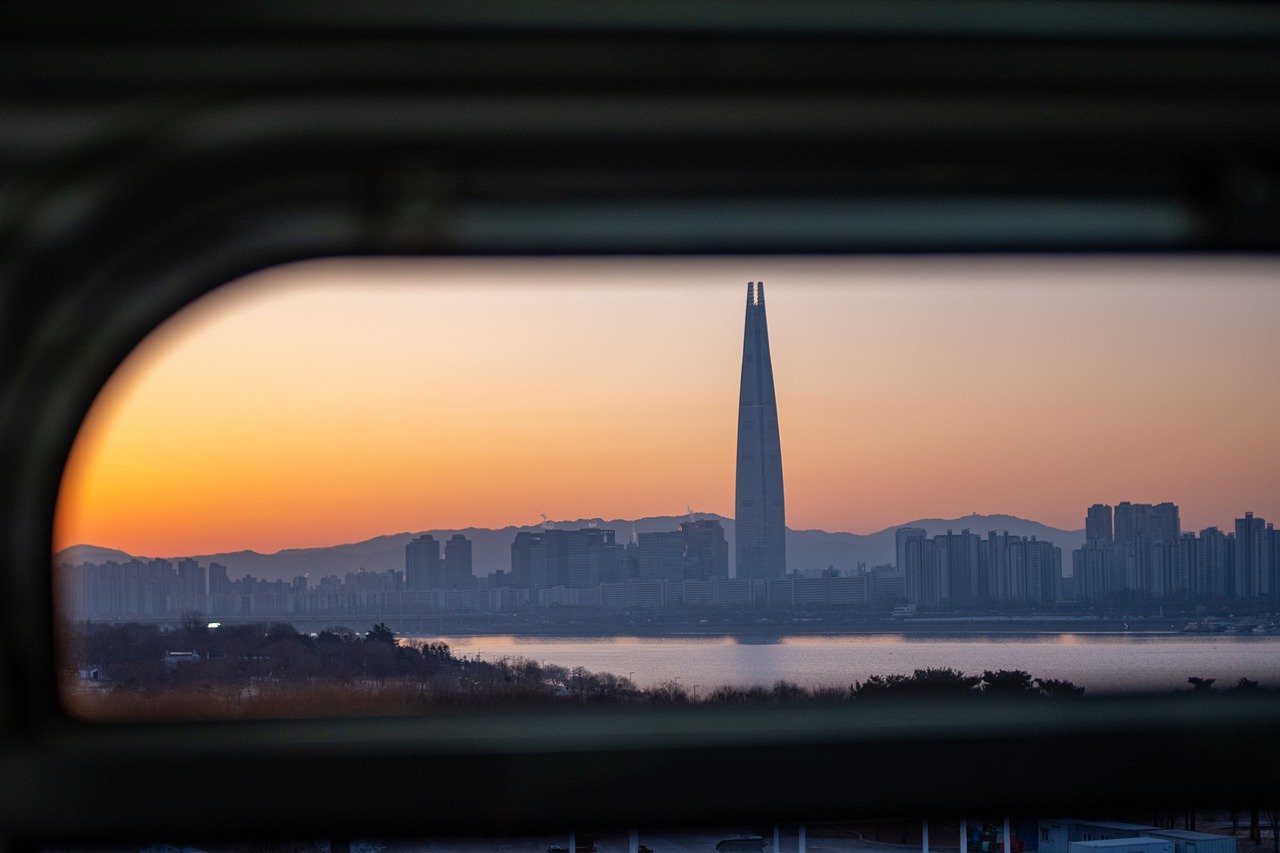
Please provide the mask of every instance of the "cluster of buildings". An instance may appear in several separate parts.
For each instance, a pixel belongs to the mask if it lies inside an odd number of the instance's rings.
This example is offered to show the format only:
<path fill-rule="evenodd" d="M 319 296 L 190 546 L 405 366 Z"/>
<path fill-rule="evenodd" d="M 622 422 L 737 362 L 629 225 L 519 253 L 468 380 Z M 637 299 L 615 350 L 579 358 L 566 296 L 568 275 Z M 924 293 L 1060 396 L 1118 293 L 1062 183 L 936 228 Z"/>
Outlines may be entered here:
<path fill-rule="evenodd" d="M 691 520 L 680 525 L 677 531 L 649 532 L 633 535 L 631 543 L 617 543 L 614 531 L 596 528 L 574 530 L 550 529 L 518 533 L 511 547 L 509 585 L 534 590 L 559 587 L 580 589 L 627 581 L 704 581 L 729 578 L 728 545 L 722 525 L 716 520 Z"/>
<path fill-rule="evenodd" d="M 429 533 L 415 538 L 405 548 L 404 590 L 408 592 L 471 590 L 484 587 L 515 588 L 536 591 L 551 588 L 585 589 L 621 582 L 642 581 L 703 581 L 729 578 L 728 545 L 722 525 L 717 520 L 690 520 L 673 531 L 639 533 L 628 544 L 619 543 L 613 530 L 592 527 L 575 530 L 547 527 L 541 530 L 518 532 L 511 545 L 510 569 L 495 572 L 483 580 L 473 574 L 472 543 L 459 533 L 445 541 L 441 557 L 441 542 Z"/>
<path fill-rule="evenodd" d="M 323 577 L 315 584 L 303 575 L 288 581 L 267 581 L 248 576 L 231 581 L 223 564 L 159 559 L 60 567 L 65 615 L 73 620 L 174 619 L 195 611 L 213 618 L 317 618 L 412 617 L 447 611 L 491 612 L 554 606 L 624 607 L 741 606 L 776 608 L 836 606 L 956 608 L 1104 601 L 1127 595 L 1150 599 L 1191 601 L 1267 597 L 1280 595 L 1280 540 L 1273 526 L 1247 512 L 1230 534 L 1211 527 L 1197 534 L 1182 532 L 1177 505 L 1121 503 L 1114 507 L 1097 503 L 1086 512 L 1086 544 L 1072 553 L 1072 573 L 1064 575 L 1062 550 L 1050 541 L 992 531 L 983 536 L 964 530 L 931 536 L 922 528 L 906 527 L 896 530 L 896 562 L 846 574 L 833 570 L 765 577 L 730 576 L 729 545 L 718 519 L 688 520 L 673 531 L 632 534 L 630 542 L 619 543 L 613 530 L 595 528 L 519 531 L 510 545 L 510 568 L 475 577 L 471 541 L 460 533 L 439 541 L 429 534 L 414 538 L 405 547 L 404 570 L 361 571 Z"/>
<path fill-rule="evenodd" d="M 1120 598 L 1184 602 L 1280 596 L 1280 536 L 1272 525 L 1248 512 L 1235 521 L 1234 533 L 1210 527 L 1196 533 L 1182 531 L 1177 504 L 1122 502 L 1114 506 L 1096 503 L 1086 511 L 1085 545 L 1071 552 L 1070 572 L 1065 574 L 1062 551 L 1051 542 L 991 531 L 984 537 L 965 530 L 929 537 L 924 529 L 907 527 L 896 530 L 897 567 L 904 573 L 906 602 L 923 607 L 965 607 L 998 604 L 1044 605 L 1059 602 L 1100 602 Z"/>
<path fill-rule="evenodd" d="M 288 585 L 283 582 L 270 583 L 247 578 L 242 582 L 229 582 L 226 567 L 215 562 L 203 567 L 196 560 L 187 558 L 175 561 L 163 559 L 116 561 L 108 560 L 101 564 L 60 565 L 56 567 L 60 595 L 58 601 L 65 617 L 76 620 L 104 620 L 134 618 L 170 618 L 179 602 L 203 599 L 212 590 L 222 594 L 237 591 L 265 592 L 278 587 L 282 592 Z"/>
<path fill-rule="evenodd" d="M 897 567 L 903 571 L 906 601 L 910 604 L 925 607 L 1018 603 L 1031 605 L 1056 603 L 1064 598 L 1061 549 L 1051 542 L 991 531 L 985 538 L 966 530 L 929 537 L 923 528 L 903 527 L 896 531 Z"/>
<path fill-rule="evenodd" d="M 561 585 L 535 588 L 493 585 L 491 576 L 465 588 L 408 591 L 403 573 L 395 571 L 349 573 L 345 579 L 329 576 L 312 588 L 302 576 L 291 582 L 266 582 L 248 576 L 233 583 L 230 592 L 159 593 L 151 578 L 152 560 L 61 567 L 64 616 L 74 621 L 173 620 L 195 612 L 211 619 L 287 620 L 292 619 L 375 619 L 420 617 L 442 612 L 494 612 L 563 606 L 663 609 L 684 606 L 753 606 L 765 608 L 874 605 L 888 607 L 903 600 L 902 575 L 882 567 L 848 577 L 829 573 L 820 576 L 754 580 L 717 577 L 702 580 L 634 579 L 578 587 Z"/>
<path fill-rule="evenodd" d="M 1280 593 L 1280 537 L 1272 524 L 1247 512 L 1235 521 L 1233 533 L 1210 527 L 1197 533 L 1181 531 L 1179 509 L 1174 503 L 1142 504 L 1123 502 L 1113 507 L 1098 503 L 1089 508 L 1086 518 L 1086 544 L 1071 554 L 1077 598 L 1087 601 L 1102 600 L 1121 594 L 1134 594 L 1151 598 L 1192 601 L 1273 597 Z"/>
<path fill-rule="evenodd" d="M 306 576 L 270 581 L 247 575 L 237 580 L 229 580 L 226 567 L 214 561 L 205 566 L 188 557 L 180 560 L 154 559 L 61 565 L 55 568 L 60 594 L 58 600 L 64 617 L 76 621 L 171 620 L 192 612 L 230 616 L 253 611 L 253 602 L 261 602 L 261 613 L 286 612 L 286 602 L 312 597 L 323 600 L 357 600 L 371 596 L 404 592 L 404 574 L 393 570 L 378 572 L 361 571 L 324 577 L 313 587 Z"/>
<path fill-rule="evenodd" d="M 473 573 L 472 542 L 460 533 L 442 541 L 429 534 L 416 537 L 405 546 L 405 571 L 362 571 L 324 577 L 313 585 L 305 575 L 286 581 L 267 581 L 248 576 L 229 582 L 225 567 L 213 562 L 207 568 L 191 560 L 137 560 L 59 567 L 64 615 L 73 620 L 175 619 L 196 611 L 212 619 L 364 618 L 411 617 L 446 611 L 490 612 L 561 605 L 655 609 L 683 606 L 755 606 L 771 608 L 824 605 L 895 605 L 904 599 L 903 575 L 887 564 L 846 577 L 831 569 L 809 578 L 796 575 L 768 578 L 730 577 L 727 539 L 718 519 L 689 520 L 676 530 L 633 534 L 631 542 L 617 543 L 615 531 L 591 527 L 576 530 L 551 528 L 518 532 L 511 546 L 510 568 L 477 578 Z"/>
<path fill-rule="evenodd" d="M 411 541 L 405 548 L 405 569 L 403 577 L 403 589 L 414 592 L 438 589 L 470 589 L 474 584 L 472 542 L 461 534 L 455 534 L 444 542 L 443 557 L 441 553 L 441 543 L 430 535 L 421 536 Z"/>

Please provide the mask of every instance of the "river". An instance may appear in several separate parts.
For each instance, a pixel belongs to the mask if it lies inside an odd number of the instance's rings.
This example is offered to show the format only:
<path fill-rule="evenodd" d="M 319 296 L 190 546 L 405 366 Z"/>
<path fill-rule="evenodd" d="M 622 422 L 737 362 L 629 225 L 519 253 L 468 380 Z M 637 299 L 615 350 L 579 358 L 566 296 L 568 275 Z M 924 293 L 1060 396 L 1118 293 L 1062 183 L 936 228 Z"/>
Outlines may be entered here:
<path fill-rule="evenodd" d="M 445 641 L 458 653 L 491 661 L 506 657 L 522 657 L 552 664 L 630 676 L 642 688 L 676 678 L 684 687 L 704 693 L 717 685 L 768 685 L 782 678 L 805 686 L 846 685 L 875 674 L 909 673 L 917 668 L 950 667 L 976 675 L 987 669 L 1021 669 L 1038 678 L 1066 679 L 1093 692 L 1186 689 L 1188 676 L 1217 679 L 1217 687 L 1230 686 L 1243 676 L 1273 687 L 1280 687 L 1280 636 L 1157 636 L 1065 633 L 1044 635 L 947 638 L 885 634 L 852 636 L 710 637 L 620 637 L 412 636 L 403 639 Z"/>

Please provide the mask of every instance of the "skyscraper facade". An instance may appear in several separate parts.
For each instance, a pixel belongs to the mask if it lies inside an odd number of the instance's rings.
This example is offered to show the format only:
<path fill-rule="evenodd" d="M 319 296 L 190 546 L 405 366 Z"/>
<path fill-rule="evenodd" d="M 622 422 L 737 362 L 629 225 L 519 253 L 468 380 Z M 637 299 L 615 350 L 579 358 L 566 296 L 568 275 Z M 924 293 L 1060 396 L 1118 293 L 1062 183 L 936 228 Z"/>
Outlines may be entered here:
<path fill-rule="evenodd" d="M 640 580 L 683 580 L 684 574 L 685 537 L 682 531 L 664 531 L 662 532 L 647 532 L 638 534 L 638 568 Z"/>
<path fill-rule="evenodd" d="M 927 532 L 924 528 L 908 527 L 902 527 L 895 530 L 896 556 L 896 569 L 900 572 L 905 571 L 907 542 L 912 539 L 927 538 Z"/>
<path fill-rule="evenodd" d="M 448 589 L 470 589 L 474 584 L 472 546 L 472 542 L 460 533 L 455 533 L 445 542 L 443 566 L 443 576 Z"/>
<path fill-rule="evenodd" d="M 230 593 L 230 583 L 226 566 L 218 563 L 211 562 L 207 569 L 208 592 L 214 595 L 221 595 Z"/>
<path fill-rule="evenodd" d="M 1113 511 L 1110 505 L 1098 503 L 1088 507 L 1086 518 L 1086 541 L 1089 545 L 1101 547 L 1109 545 L 1114 541 L 1113 522 Z"/>
<path fill-rule="evenodd" d="M 1234 537 L 1224 534 L 1216 527 L 1210 527 L 1201 531 L 1195 545 L 1195 559 L 1192 569 L 1193 587 L 1192 591 L 1196 599 L 1228 598 L 1235 595 L 1234 559 L 1235 541 Z"/>
<path fill-rule="evenodd" d="M 1176 541 L 1181 534 L 1179 512 L 1177 505 L 1170 502 L 1155 504 L 1133 503 L 1125 501 L 1118 504 L 1114 512 L 1114 538 L 1119 544 L 1134 545 L 1146 542 L 1163 542 Z"/>
<path fill-rule="evenodd" d="M 1105 520 L 1098 504 L 1089 508 L 1086 520 L 1086 544 L 1072 552 L 1074 594 L 1081 600 L 1102 600 L 1117 596 L 1178 601 L 1205 601 L 1280 597 L 1280 536 L 1273 525 L 1249 512 L 1235 520 L 1234 533 L 1225 533 L 1216 527 L 1207 527 L 1198 534 L 1181 532 L 1179 507 L 1174 503 L 1142 504 L 1123 502 L 1115 506 L 1113 542 L 1105 545 Z"/>
<path fill-rule="evenodd" d="M 1271 535 L 1265 520 L 1254 516 L 1253 512 L 1246 512 L 1244 518 L 1236 519 L 1235 528 L 1236 561 L 1235 566 L 1235 595 L 1242 598 L 1267 596 L 1271 594 Z"/>
<path fill-rule="evenodd" d="M 957 535 L 950 530 L 943 536 L 935 537 L 939 543 L 939 547 L 947 551 L 945 560 L 948 571 L 948 589 L 951 603 L 962 604 L 986 599 L 988 592 L 987 576 L 979 570 L 979 547 L 981 539 L 966 529 Z"/>
<path fill-rule="evenodd" d="M 409 591 L 423 591 L 441 588 L 441 573 L 440 542 L 427 533 L 410 541 L 405 547 L 405 583 Z"/>
<path fill-rule="evenodd" d="M 1179 507 L 1171 502 L 1155 504 L 1124 502 L 1116 505 L 1114 512 L 1114 541 L 1123 549 L 1126 556 L 1124 588 L 1153 596 L 1165 596 L 1174 582 L 1168 549 L 1179 542 L 1181 534 Z"/>
<path fill-rule="evenodd" d="M 540 589 L 557 587 L 584 588 L 617 581 L 620 573 L 623 546 L 616 543 L 614 530 L 583 528 L 575 531 L 552 529 L 518 533 L 511 547 L 511 572 L 516 588 Z"/>
<path fill-rule="evenodd" d="M 194 559 L 186 558 L 177 561 L 177 584 L 169 591 L 181 595 L 202 594 L 206 592 L 205 571 Z M 168 579 L 173 575 L 167 564 L 162 566 L 153 560 L 152 564 L 164 578 Z"/>
<path fill-rule="evenodd" d="M 945 547 L 940 547 L 937 540 L 920 537 L 910 537 L 904 541 L 904 568 L 906 597 L 909 603 L 929 607 L 937 606 L 950 598 L 947 584 L 949 577 L 946 564 L 947 554 Z"/>
<path fill-rule="evenodd" d="M 778 417 L 768 338 L 763 283 L 748 283 L 739 407 L 735 501 L 736 541 L 736 577 L 741 579 L 780 578 L 786 573 L 785 511 Z"/>
<path fill-rule="evenodd" d="M 709 580 L 715 578 L 728 579 L 728 547 L 723 528 L 718 520 L 709 519 L 684 522 L 679 527 L 684 539 L 684 579 L 693 580 Z"/>

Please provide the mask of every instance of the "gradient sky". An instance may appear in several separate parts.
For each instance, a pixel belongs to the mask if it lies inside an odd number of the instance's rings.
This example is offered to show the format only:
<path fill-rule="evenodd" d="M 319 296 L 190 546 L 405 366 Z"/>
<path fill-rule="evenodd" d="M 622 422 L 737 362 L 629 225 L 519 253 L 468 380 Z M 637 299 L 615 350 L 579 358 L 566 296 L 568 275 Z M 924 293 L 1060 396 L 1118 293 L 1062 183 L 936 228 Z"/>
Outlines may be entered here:
<path fill-rule="evenodd" d="M 1252 259 L 933 258 L 336 260 L 289 265 L 255 274 L 207 296 L 155 331 L 130 357 L 95 402 L 69 461 L 59 505 L 55 549 L 86 542 L 150 556 L 329 545 L 402 530 L 536 523 L 540 518 L 630 517 L 697 510 L 732 515 L 736 405 L 746 281 L 764 279 L 780 418 L 789 527 L 869 532 L 915 518 L 1003 512 L 1078 529 L 1091 502 L 1174 500 L 1181 505 L 1184 528 L 1227 525 L 1245 510 L 1280 518 L 1280 263 Z"/>

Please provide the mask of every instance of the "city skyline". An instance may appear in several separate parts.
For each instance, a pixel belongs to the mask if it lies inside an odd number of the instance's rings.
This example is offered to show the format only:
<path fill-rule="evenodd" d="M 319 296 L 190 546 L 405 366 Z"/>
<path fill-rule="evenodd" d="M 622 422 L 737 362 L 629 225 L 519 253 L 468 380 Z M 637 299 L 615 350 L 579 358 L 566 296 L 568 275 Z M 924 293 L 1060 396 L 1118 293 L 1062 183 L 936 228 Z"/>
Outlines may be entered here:
<path fill-rule="evenodd" d="M 1280 404 L 1263 386 L 1280 353 L 1272 332 L 1280 301 L 1269 284 L 1275 267 L 1247 260 L 797 259 L 682 260 L 326 261 L 268 270 L 208 297 L 161 328 L 131 357 L 94 406 L 69 463 L 59 507 L 55 550 L 80 542 L 150 554 L 212 553 L 247 548 L 262 552 L 365 539 L 392 530 L 520 525 L 536 518 L 645 517 L 689 506 L 730 517 L 734 399 L 741 280 L 770 279 L 779 404 L 787 412 L 788 515 L 793 529 L 876 531 L 914 518 L 1007 512 L 1070 530 L 1082 526 L 1079 508 L 1102 500 L 1178 498 L 1188 530 L 1226 522 L 1246 507 L 1265 517 L 1280 517 L 1279 469 L 1273 436 L 1280 433 Z"/>
<path fill-rule="evenodd" d="M 644 524 L 648 532 L 661 529 L 654 524 L 667 522 L 678 527 L 686 520 L 723 522 L 733 528 L 737 526 L 732 516 L 694 511 L 633 519 L 609 519 L 601 516 L 573 519 L 548 519 L 540 523 L 522 525 L 445 527 L 381 533 L 356 542 L 336 542 L 265 552 L 243 549 L 218 552 L 161 553 L 119 552 L 123 556 L 135 559 L 180 561 L 187 559 L 213 560 L 244 557 L 271 558 L 357 549 L 356 553 L 369 553 L 359 550 L 375 544 L 406 537 L 408 542 L 441 537 L 436 542 L 442 556 L 448 538 L 589 528 L 613 531 L 626 538 L 635 532 L 634 526 Z M 1081 513 L 1082 524 L 1073 528 L 1059 528 L 1037 520 L 1006 513 L 976 514 L 952 518 L 923 517 L 893 524 L 879 530 L 860 533 L 845 531 L 786 527 L 788 552 L 797 548 L 795 537 L 850 537 L 862 543 L 872 543 L 881 537 L 890 537 L 884 557 L 859 555 L 860 561 L 889 560 L 894 556 L 893 538 L 900 539 L 904 532 L 920 530 L 916 525 L 928 525 L 940 533 L 945 530 L 1002 531 L 1012 524 L 1023 529 L 1022 536 L 1052 536 L 1054 541 L 1077 542 L 1082 546 L 1090 545 L 1090 513 L 1104 505 L 1094 504 Z M 1244 518 L 1256 518 L 1258 514 L 1246 508 L 1205 526 L 1182 528 L 1182 535 L 1230 530 Z M 107 560 L 115 549 L 96 543 L 77 543 L 58 550 L 55 554 L 99 553 Z M 801 558 L 804 567 L 794 571 L 812 571 L 822 567 Z M 898 564 L 903 560 L 902 544 L 899 540 L 896 547 Z M 855 545 L 855 550 L 875 545 Z M 1121 500 L 1118 505 L 1133 503 Z"/>
<path fill-rule="evenodd" d="M 170 618 L 194 611 L 221 618 L 289 614 L 319 617 L 387 612 L 407 618 L 448 610 L 492 613 L 555 606 L 621 607 L 742 606 L 846 606 L 952 608 L 1158 603 L 1182 606 L 1192 603 L 1274 600 L 1280 587 L 1280 530 L 1249 512 L 1236 520 L 1234 534 L 1210 527 L 1199 534 L 1181 529 L 1179 507 L 1173 503 L 1090 505 L 1085 540 L 1065 562 L 1063 547 L 1051 540 L 989 528 L 985 536 L 966 527 L 932 535 L 924 528 L 902 527 L 894 530 L 894 563 L 858 562 L 854 570 L 811 566 L 774 577 L 762 577 L 756 564 L 744 574 L 730 571 L 726 530 L 718 519 L 687 519 L 674 530 L 634 532 L 626 545 L 616 539 L 615 530 L 591 525 L 574 530 L 549 527 L 513 533 L 506 566 L 476 577 L 473 572 L 473 541 L 458 532 L 449 537 L 442 557 L 440 542 L 428 533 L 406 542 L 402 562 L 392 568 L 323 573 L 312 587 L 310 571 L 272 581 L 248 573 L 234 580 L 226 564 L 210 561 L 206 571 L 196 559 L 58 562 L 57 575 L 67 610 L 75 619 Z"/>

